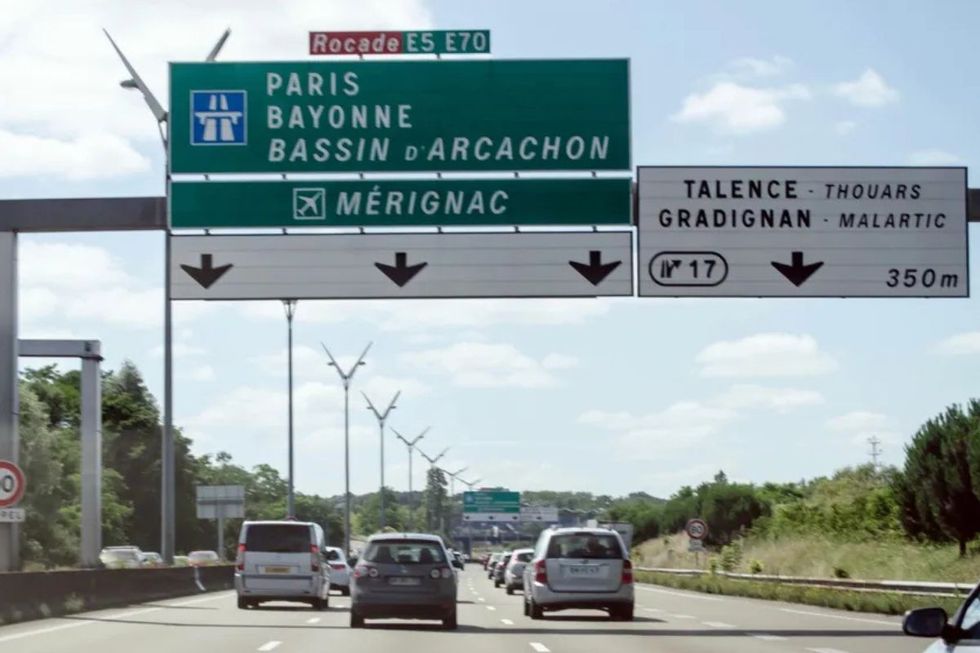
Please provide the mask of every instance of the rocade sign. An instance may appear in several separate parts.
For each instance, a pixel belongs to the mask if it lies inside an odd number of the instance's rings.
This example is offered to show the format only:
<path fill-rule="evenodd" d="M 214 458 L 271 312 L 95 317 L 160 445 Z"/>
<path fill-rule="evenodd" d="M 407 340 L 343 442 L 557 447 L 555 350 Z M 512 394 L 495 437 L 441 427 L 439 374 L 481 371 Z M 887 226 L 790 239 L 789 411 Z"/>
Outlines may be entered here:
<path fill-rule="evenodd" d="M 435 30 L 431 31 L 366 31 L 344 32 L 309 32 L 309 54 L 314 55 L 388 55 L 411 54 L 490 54 L 490 30 Z"/>
<path fill-rule="evenodd" d="M 402 171 L 491 171 L 628 170 L 629 164 L 628 60 L 485 61 L 233 63 L 171 64 L 170 166 L 173 173 L 252 173 Z"/>

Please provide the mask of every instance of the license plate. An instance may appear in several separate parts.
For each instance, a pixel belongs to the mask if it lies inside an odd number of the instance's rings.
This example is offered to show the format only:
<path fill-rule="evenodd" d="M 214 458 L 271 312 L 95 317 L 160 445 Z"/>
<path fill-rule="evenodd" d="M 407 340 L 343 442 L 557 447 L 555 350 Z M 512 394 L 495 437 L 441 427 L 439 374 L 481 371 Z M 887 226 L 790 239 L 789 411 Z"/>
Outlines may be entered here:
<path fill-rule="evenodd" d="M 389 580 L 389 584 L 397 586 L 416 586 L 420 585 L 420 579 L 417 577 L 390 577 Z"/>
<path fill-rule="evenodd" d="M 603 568 L 598 566 L 588 565 L 581 566 L 570 566 L 567 568 L 569 576 L 576 576 L 597 577 L 602 575 Z"/>
<path fill-rule="evenodd" d="M 285 566 L 268 566 L 264 568 L 265 574 L 290 574 L 290 568 Z"/>

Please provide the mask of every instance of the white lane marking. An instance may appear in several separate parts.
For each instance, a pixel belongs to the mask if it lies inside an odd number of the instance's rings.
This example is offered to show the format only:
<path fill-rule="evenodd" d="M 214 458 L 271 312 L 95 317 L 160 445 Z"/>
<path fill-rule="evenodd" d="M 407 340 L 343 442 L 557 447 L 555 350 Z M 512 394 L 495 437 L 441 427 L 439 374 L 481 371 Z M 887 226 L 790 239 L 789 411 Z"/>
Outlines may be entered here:
<path fill-rule="evenodd" d="M 680 620 L 688 620 L 695 619 L 695 617 L 690 615 L 676 614 L 670 614 L 669 617 Z"/>
<path fill-rule="evenodd" d="M 199 598 L 171 603 L 165 604 L 169 607 L 181 607 L 189 605 L 193 605 L 207 602 L 215 600 L 228 598 L 234 592 L 222 592 L 218 595 L 214 595 L 202 598 Z"/>
<path fill-rule="evenodd" d="M 807 648 L 806 650 L 812 653 L 846 653 L 848 652 L 837 649 L 829 648 Z"/>
<path fill-rule="evenodd" d="M 550 653 L 550 649 L 538 642 L 530 642 L 531 648 L 538 653 Z"/>
<path fill-rule="evenodd" d="M 508 619 L 504 618 L 506 619 L 501 619 L 501 623 L 511 626 L 515 624 L 512 620 Z"/>
<path fill-rule="evenodd" d="M 311 624 L 315 624 L 320 622 L 322 618 L 318 617 L 316 617 L 308 619 L 306 623 Z"/>
<path fill-rule="evenodd" d="M 776 635 L 760 633 L 750 633 L 751 637 L 764 641 L 785 641 L 788 639 L 785 637 Z"/>
<path fill-rule="evenodd" d="M 494 611 L 497 609 L 493 606 L 487 605 L 489 606 L 484 606 L 490 611 Z"/>
<path fill-rule="evenodd" d="M 478 598 L 478 601 L 480 602 L 484 602 L 487 600 L 485 599 L 481 597 L 482 598 Z"/>
<path fill-rule="evenodd" d="M 678 592 L 660 589 L 656 589 L 639 585 L 635 588 L 645 591 L 689 598 L 697 600 L 714 601 L 722 601 L 722 598 L 711 596 L 707 596 L 691 593 Z"/>
<path fill-rule="evenodd" d="M 730 629 L 735 627 L 734 625 L 723 622 L 707 621 L 709 622 L 701 622 L 703 625 L 714 628 L 723 628 Z"/>
<path fill-rule="evenodd" d="M 266 652 L 271 651 L 277 648 L 281 645 L 282 641 L 270 641 L 256 649 L 262 652 Z"/>
<path fill-rule="evenodd" d="M 643 608 L 643 609 L 652 613 L 662 613 L 665 611 L 664 610 L 656 608 Z"/>
<path fill-rule="evenodd" d="M 780 608 L 780 610 L 788 613 L 829 618 L 870 624 L 891 626 L 897 629 L 902 628 L 899 623 L 880 620 L 843 616 L 832 614 L 810 611 L 797 610 L 785 608 Z M 832 649 L 823 649 L 829 651 Z"/>

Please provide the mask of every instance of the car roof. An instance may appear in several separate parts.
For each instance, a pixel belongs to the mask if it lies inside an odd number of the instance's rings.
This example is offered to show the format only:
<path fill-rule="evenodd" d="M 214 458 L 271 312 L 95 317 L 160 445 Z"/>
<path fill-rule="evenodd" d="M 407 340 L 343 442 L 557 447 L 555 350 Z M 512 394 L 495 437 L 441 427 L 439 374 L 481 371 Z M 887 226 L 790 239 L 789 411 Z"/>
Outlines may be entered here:
<path fill-rule="evenodd" d="M 314 526 L 313 522 L 290 520 L 256 520 L 254 521 L 247 521 L 243 522 L 243 527 L 258 525 L 297 525 Z"/>
<path fill-rule="evenodd" d="M 379 533 L 372 535 L 368 538 L 368 542 L 395 540 L 420 540 L 443 544 L 443 540 L 440 536 L 431 534 L 403 532 L 404 533 Z"/>
<path fill-rule="evenodd" d="M 590 534 L 599 535 L 618 534 L 615 530 L 607 528 L 589 527 L 562 527 L 560 528 L 553 528 L 545 532 L 552 535 L 575 534 Z"/>
<path fill-rule="evenodd" d="M 516 549 L 511 552 L 514 554 L 522 553 L 526 553 L 530 552 L 533 553 L 534 549 L 532 548 L 519 548 L 521 549 Z"/>

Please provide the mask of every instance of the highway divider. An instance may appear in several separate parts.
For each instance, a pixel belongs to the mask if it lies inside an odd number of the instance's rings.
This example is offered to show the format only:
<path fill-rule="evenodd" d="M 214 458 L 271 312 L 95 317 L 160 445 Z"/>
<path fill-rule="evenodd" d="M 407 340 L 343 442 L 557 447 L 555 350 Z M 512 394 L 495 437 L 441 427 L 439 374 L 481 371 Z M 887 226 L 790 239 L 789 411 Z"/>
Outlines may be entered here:
<path fill-rule="evenodd" d="M 0 625 L 73 613 L 128 605 L 201 593 L 231 589 L 234 581 L 234 568 L 231 564 L 207 567 L 152 568 L 136 569 L 102 569 L 6 573 L 0 574 Z"/>
<path fill-rule="evenodd" d="M 897 581 L 858 581 L 847 579 L 812 579 L 741 574 L 718 572 L 714 574 L 699 570 L 686 570 L 651 568 L 636 568 L 636 578 L 640 582 L 712 594 L 738 596 L 818 606 L 842 610 L 897 615 L 918 607 L 944 607 L 950 615 L 959 607 L 969 588 L 963 585 L 949 584 L 964 588 L 962 595 L 945 592 L 924 593 L 930 584 L 912 585 L 913 591 L 882 586 L 882 582 L 901 584 Z M 821 583 L 807 583 L 813 580 L 822 581 Z M 942 587 L 948 584 L 934 584 Z"/>

